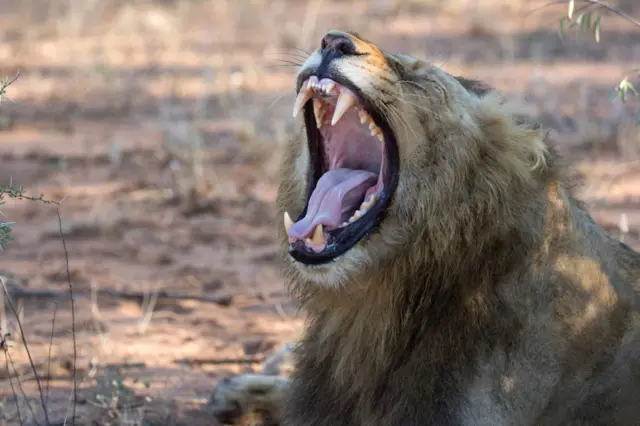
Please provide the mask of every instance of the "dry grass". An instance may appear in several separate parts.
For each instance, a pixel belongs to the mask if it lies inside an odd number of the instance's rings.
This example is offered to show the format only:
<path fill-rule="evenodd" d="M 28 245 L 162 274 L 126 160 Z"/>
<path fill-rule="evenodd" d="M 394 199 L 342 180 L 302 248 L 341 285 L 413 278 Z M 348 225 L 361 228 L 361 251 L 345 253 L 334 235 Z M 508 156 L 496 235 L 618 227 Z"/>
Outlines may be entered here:
<path fill-rule="evenodd" d="M 78 424 L 212 424 L 204 406 L 215 380 L 225 375 L 256 371 L 260 360 L 278 344 L 294 340 L 302 324 L 282 290 L 275 264 L 275 240 L 271 218 L 279 151 L 295 130 L 291 114 L 295 68 L 329 28 L 355 29 L 385 47 L 427 57 L 450 72 L 482 78 L 522 103 L 525 110 L 540 117 L 562 150 L 590 173 L 585 199 L 595 205 L 596 219 L 636 245 L 640 223 L 639 167 L 640 141 L 633 120 L 634 97 L 629 105 L 608 101 L 608 91 L 630 71 L 640 66 L 640 31 L 622 21 L 603 23 L 601 44 L 568 36 L 560 43 L 555 28 L 565 6 L 531 12 L 546 2 L 459 0 L 239 0 L 136 0 L 132 1 L 10 0 L 0 4 L 0 76 L 22 74 L 0 111 L 0 184 L 24 184 L 29 193 L 63 201 L 63 232 L 68 248 L 62 251 L 56 214 L 45 206 L 13 200 L 2 207 L 9 221 L 16 221 L 15 240 L 4 253 L 2 277 L 10 277 L 29 293 L 9 292 L 24 327 L 23 336 L 8 306 L 1 323 L 3 334 L 12 331 L 9 350 L 15 367 L 0 369 L 1 390 L 21 381 L 24 391 L 0 393 L 0 424 L 46 424 L 42 405 L 48 406 L 49 424 L 70 416 L 73 370 L 78 372 Z M 74 322 L 67 294 L 69 280 L 74 284 L 76 315 Z M 44 405 L 36 384 L 34 370 L 43 378 Z M 76 324 L 77 365 L 69 329 Z M 28 340 L 34 367 L 23 345 Z"/>

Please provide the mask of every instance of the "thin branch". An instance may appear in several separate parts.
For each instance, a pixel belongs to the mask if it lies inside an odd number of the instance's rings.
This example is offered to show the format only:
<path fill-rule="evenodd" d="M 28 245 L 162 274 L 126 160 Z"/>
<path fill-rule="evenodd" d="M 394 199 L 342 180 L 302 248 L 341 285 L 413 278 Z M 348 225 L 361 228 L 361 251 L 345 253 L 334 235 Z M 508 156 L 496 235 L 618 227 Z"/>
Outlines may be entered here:
<path fill-rule="evenodd" d="M 27 396 L 22 386 L 19 375 L 16 368 L 12 358 L 8 350 L 8 347 L 5 346 L 5 357 L 8 359 L 7 370 L 10 373 L 8 366 L 10 364 L 16 374 L 16 381 L 18 388 L 25 400 L 33 418 L 33 421 L 39 426 L 41 425 L 39 423 Z M 14 392 L 14 396 L 18 401 L 18 396 Z M 10 379 L 11 386 L 13 390 L 12 381 Z"/>
<path fill-rule="evenodd" d="M 60 212 L 60 207 L 59 204 L 56 210 L 60 235 L 62 242 L 65 258 L 65 262 L 71 307 L 71 311 L 73 347 L 73 364 L 72 368 L 73 382 L 73 403 L 71 424 L 75 425 L 77 398 L 77 351 L 75 323 L 75 312 L 73 288 L 70 269 L 69 256 L 63 231 L 63 227 Z"/>
<path fill-rule="evenodd" d="M 9 367 L 8 348 L 4 345 L 6 345 L 6 341 L 4 337 L 2 337 L 2 346 L 4 351 L 5 359 L 5 363 L 6 369 L 8 373 L 11 389 L 15 400 L 18 419 L 21 426 L 23 424 L 19 404 L 19 399 L 14 387 L 12 378 Z"/>
<path fill-rule="evenodd" d="M 48 411 L 44 401 L 44 395 L 42 389 L 41 382 L 27 342 L 24 330 L 21 322 L 19 319 L 18 313 L 12 301 L 3 277 L 0 277 L 0 282 L 2 285 L 5 293 L 7 297 L 7 301 L 15 316 L 20 332 L 22 342 L 28 356 L 30 364 L 35 376 L 41 401 L 46 423 L 49 424 Z"/>
<path fill-rule="evenodd" d="M 48 353 L 47 377 L 46 392 L 45 399 L 45 403 L 48 403 L 49 394 L 49 390 L 51 378 L 51 373 L 50 375 L 51 367 L 51 361 L 52 357 L 51 355 L 54 335 L 55 329 L 55 322 L 57 310 L 57 303 L 54 303 L 54 309 L 51 327 L 51 331 L 50 338 Z"/>
<path fill-rule="evenodd" d="M 614 6 L 608 4 L 599 0 L 581 0 L 599 6 L 617 15 L 630 22 L 635 26 L 640 27 L 640 21 L 637 20 Z"/>
<path fill-rule="evenodd" d="M 20 71 L 18 71 L 13 79 L 9 80 L 10 79 L 6 78 L 0 83 L 0 103 L 2 100 L 2 98 L 5 94 L 6 89 L 18 79 L 20 75 Z"/>

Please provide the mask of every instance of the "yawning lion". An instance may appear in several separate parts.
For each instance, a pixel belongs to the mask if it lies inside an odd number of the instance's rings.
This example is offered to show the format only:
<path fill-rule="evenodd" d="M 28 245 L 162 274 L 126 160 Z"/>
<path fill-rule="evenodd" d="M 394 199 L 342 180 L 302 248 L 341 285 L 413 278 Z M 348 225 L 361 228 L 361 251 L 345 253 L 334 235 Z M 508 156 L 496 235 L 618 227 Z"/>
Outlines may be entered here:
<path fill-rule="evenodd" d="M 582 204 L 574 198 L 572 177 L 545 140 L 543 130 L 531 120 L 522 120 L 499 94 L 479 83 L 447 74 L 436 65 L 402 54 L 388 53 L 355 34 L 330 30 L 297 73 L 295 111 L 303 127 L 300 137 L 290 142 L 282 159 L 282 177 L 277 200 L 284 275 L 293 295 L 308 316 L 307 330 L 295 350 L 295 369 L 285 393 L 281 421 L 286 426 L 567 425 L 640 425 L 640 301 L 637 291 L 640 281 L 640 255 L 596 226 Z"/>

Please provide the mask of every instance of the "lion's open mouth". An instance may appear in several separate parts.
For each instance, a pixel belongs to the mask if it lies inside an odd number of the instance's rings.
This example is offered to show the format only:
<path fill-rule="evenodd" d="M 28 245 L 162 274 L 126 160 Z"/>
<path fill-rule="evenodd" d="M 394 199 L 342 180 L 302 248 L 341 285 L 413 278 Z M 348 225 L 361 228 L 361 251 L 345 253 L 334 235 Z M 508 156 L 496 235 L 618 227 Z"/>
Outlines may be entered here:
<path fill-rule="evenodd" d="M 397 185 L 398 155 L 395 137 L 382 113 L 360 93 L 359 89 L 347 81 L 339 82 L 340 78 L 322 78 L 312 75 L 302 80 L 294 108 L 294 117 L 304 108 L 304 114 L 310 154 L 310 168 L 306 206 L 294 223 L 286 212 L 284 219 L 290 243 L 289 254 L 298 261 L 308 264 L 321 264 L 336 258 L 351 248 L 378 225 L 382 219 L 391 196 Z"/>

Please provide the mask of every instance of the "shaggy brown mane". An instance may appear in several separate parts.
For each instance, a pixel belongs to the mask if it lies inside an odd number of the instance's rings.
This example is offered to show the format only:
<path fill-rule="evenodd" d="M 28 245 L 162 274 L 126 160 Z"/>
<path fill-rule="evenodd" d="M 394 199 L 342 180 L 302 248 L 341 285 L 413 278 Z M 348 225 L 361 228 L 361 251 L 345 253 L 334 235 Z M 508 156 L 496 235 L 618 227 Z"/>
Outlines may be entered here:
<path fill-rule="evenodd" d="M 640 424 L 638 409 L 640 386 L 638 294 L 632 288 L 640 282 L 640 256 L 599 228 L 573 194 L 575 181 L 562 161 L 546 143 L 544 130 L 531 119 L 516 113 L 500 94 L 482 82 L 450 75 L 428 63 L 403 55 L 386 53 L 354 34 L 331 32 L 325 45 L 342 50 L 330 69 L 342 83 L 353 82 L 358 91 L 382 112 L 394 134 L 384 133 L 386 144 L 395 140 L 399 157 L 398 184 L 379 224 L 345 254 L 323 265 L 303 265 L 288 254 L 291 238 L 284 226 L 279 228 L 284 276 L 293 296 L 308 315 L 308 327 L 297 352 L 298 363 L 289 394 L 286 425 L 535 425 Z M 304 129 L 285 151 L 277 203 L 279 219 L 287 212 L 295 217 L 305 208 L 310 154 Z M 300 72 L 322 68 L 327 49 L 314 52 Z"/>

